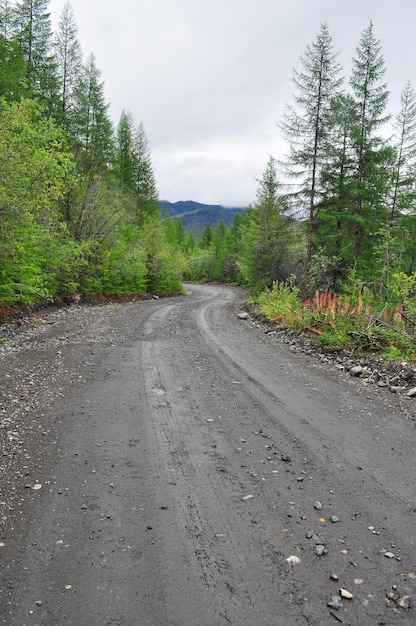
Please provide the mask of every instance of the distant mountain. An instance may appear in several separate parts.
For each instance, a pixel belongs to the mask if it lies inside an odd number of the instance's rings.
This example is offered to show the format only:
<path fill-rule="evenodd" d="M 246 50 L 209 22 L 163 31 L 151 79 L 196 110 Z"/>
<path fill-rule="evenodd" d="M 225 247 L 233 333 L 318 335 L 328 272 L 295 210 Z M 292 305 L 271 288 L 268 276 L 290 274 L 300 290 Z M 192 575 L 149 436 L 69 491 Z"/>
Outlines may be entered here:
<path fill-rule="evenodd" d="M 163 200 L 159 204 L 162 216 L 169 216 L 175 219 L 181 219 L 186 231 L 198 239 L 204 229 L 208 224 L 213 227 L 223 219 L 226 226 L 231 226 L 235 215 L 241 213 L 246 209 L 240 208 L 229 208 L 219 205 L 207 205 L 192 201 L 180 201 L 173 203 Z"/>

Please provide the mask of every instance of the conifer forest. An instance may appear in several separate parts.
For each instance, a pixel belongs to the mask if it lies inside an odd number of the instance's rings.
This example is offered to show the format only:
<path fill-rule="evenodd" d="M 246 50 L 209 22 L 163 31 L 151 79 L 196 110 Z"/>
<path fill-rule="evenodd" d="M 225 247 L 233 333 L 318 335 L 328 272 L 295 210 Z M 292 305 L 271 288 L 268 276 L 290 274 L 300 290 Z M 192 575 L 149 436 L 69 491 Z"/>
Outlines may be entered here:
<path fill-rule="evenodd" d="M 384 82 L 385 62 L 373 22 L 359 34 L 349 77 L 344 74 L 328 25 L 322 24 L 315 40 L 306 46 L 293 75 L 293 95 L 276 127 L 276 143 L 284 141 L 285 157 L 265 157 L 265 169 L 252 204 L 234 218 L 233 225 L 207 226 L 199 240 L 187 233 L 180 220 L 160 214 L 158 188 L 152 165 L 151 151 L 143 123 L 134 120 L 127 107 L 114 125 L 105 96 L 105 84 L 94 55 L 83 57 L 71 4 L 66 3 L 54 33 L 46 0 L 0 1 L 0 304 L 5 306 L 51 300 L 75 294 L 124 294 L 180 292 L 184 280 L 216 280 L 247 286 L 253 302 L 268 319 L 299 330 L 309 329 L 325 346 L 350 345 L 380 349 L 388 356 L 412 357 L 415 349 L 416 299 L 416 94 L 410 81 L 402 87 L 400 111 L 389 111 L 389 86 Z"/>

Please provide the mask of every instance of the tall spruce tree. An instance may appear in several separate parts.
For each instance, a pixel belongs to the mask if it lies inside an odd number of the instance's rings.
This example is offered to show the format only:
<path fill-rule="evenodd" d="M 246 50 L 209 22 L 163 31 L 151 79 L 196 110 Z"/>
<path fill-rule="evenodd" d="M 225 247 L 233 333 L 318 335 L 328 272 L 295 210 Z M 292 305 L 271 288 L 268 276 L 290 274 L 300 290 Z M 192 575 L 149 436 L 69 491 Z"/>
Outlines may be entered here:
<path fill-rule="evenodd" d="M 56 115 L 59 104 L 58 95 L 58 85 L 56 61 L 53 51 L 53 36 L 50 15 L 48 11 L 49 0 L 22 0 L 13 7 L 14 15 L 14 26 L 15 38 L 21 49 L 26 63 L 26 79 L 29 92 L 39 98 L 48 111 Z"/>
<path fill-rule="evenodd" d="M 81 70 L 82 60 L 81 46 L 77 38 L 77 27 L 70 3 L 66 1 L 60 19 L 57 32 L 55 36 L 54 45 L 58 71 L 62 118 L 62 125 L 70 131 L 70 118 L 74 105 L 74 92 L 77 79 Z"/>
<path fill-rule="evenodd" d="M 396 156 L 393 171 L 393 179 L 390 208 L 390 219 L 393 223 L 404 213 L 415 213 L 416 193 L 416 93 L 409 81 L 401 93 L 401 108 L 393 124 L 394 130 L 393 144 L 396 151 Z"/>
<path fill-rule="evenodd" d="M 252 219 L 248 221 L 242 230 L 242 244 L 239 262 L 246 280 L 250 286 L 256 289 L 262 289 L 271 286 L 274 281 L 286 280 L 293 270 L 290 259 L 289 244 L 291 226 L 286 199 L 281 193 L 281 186 L 278 180 L 276 161 L 270 156 L 262 179 L 258 181 L 255 204 L 251 214 Z"/>
<path fill-rule="evenodd" d="M 159 217 L 159 197 L 153 169 L 149 144 L 142 121 L 138 127 L 135 139 L 136 169 L 136 182 L 137 208 L 139 223 L 145 222 L 148 218 Z"/>
<path fill-rule="evenodd" d="M 296 204 L 303 203 L 307 211 L 308 221 L 308 232 L 306 257 L 305 288 L 307 292 L 312 252 L 312 242 L 315 225 L 316 210 L 321 198 L 320 173 L 325 154 L 323 149 L 325 136 L 328 131 L 328 115 L 333 97 L 337 94 L 342 82 L 340 75 L 341 68 L 337 60 L 338 54 L 334 52 L 332 38 L 326 24 L 322 24 L 315 42 L 308 46 L 301 58 L 301 70 L 295 70 L 293 78 L 296 89 L 293 105 L 287 106 L 280 127 L 285 138 L 289 142 L 290 152 L 284 165 L 289 176 L 299 181 L 298 190 L 294 195 Z"/>
<path fill-rule="evenodd" d="M 123 111 L 120 118 L 117 128 L 115 142 L 115 155 L 114 164 L 117 177 L 128 192 L 135 194 L 136 188 L 136 182 L 137 164 L 138 158 L 135 143 L 134 121 L 131 113 Z"/>
<path fill-rule="evenodd" d="M 315 240 L 316 247 L 327 257 L 331 275 L 327 279 L 326 286 L 336 290 L 346 277 L 350 268 L 354 262 L 351 208 L 354 204 L 355 182 L 355 153 L 354 134 L 353 130 L 357 123 L 357 112 L 355 100 L 351 94 L 341 93 L 333 99 L 328 120 L 329 124 L 328 132 L 325 138 L 326 159 L 321 172 L 323 195 L 317 212 Z"/>
<path fill-rule="evenodd" d="M 391 170 L 391 180 L 388 199 L 389 203 L 389 219 L 381 233 L 383 264 L 381 273 L 379 293 L 381 299 L 384 289 L 389 283 L 392 270 L 401 270 L 403 257 L 408 257 L 409 246 L 407 242 L 413 238 L 414 227 L 412 223 L 416 212 L 416 95 L 409 81 L 401 93 L 401 105 L 400 110 L 393 123 L 394 135 L 393 134 L 394 160 Z M 412 227 L 408 231 L 408 226 Z"/>
<path fill-rule="evenodd" d="M 386 221 L 386 199 L 388 184 L 388 170 L 392 163 L 392 152 L 380 134 L 380 130 L 389 119 L 386 109 L 389 93 L 386 84 L 382 81 L 385 71 L 385 63 L 381 51 L 381 42 L 375 38 L 373 24 L 363 31 L 353 62 L 350 84 L 357 108 L 357 118 L 353 128 L 355 151 L 355 186 L 352 216 L 353 226 L 353 245 L 355 258 L 360 261 L 363 268 L 369 269 L 372 261 L 367 253 L 371 247 L 370 238 Z"/>
<path fill-rule="evenodd" d="M 113 161 L 113 127 L 108 112 L 109 105 L 105 102 L 104 84 L 101 80 L 101 73 L 96 64 L 95 57 L 91 54 L 81 69 L 74 92 L 74 109 L 71 122 L 71 129 L 73 134 L 75 154 L 80 170 L 88 176 L 99 175 L 107 171 L 108 165 Z"/>
<path fill-rule="evenodd" d="M 14 22 L 14 13 L 12 3 L 8 0 L 0 0 L 0 34 L 7 39 L 11 39 L 13 34 Z"/>

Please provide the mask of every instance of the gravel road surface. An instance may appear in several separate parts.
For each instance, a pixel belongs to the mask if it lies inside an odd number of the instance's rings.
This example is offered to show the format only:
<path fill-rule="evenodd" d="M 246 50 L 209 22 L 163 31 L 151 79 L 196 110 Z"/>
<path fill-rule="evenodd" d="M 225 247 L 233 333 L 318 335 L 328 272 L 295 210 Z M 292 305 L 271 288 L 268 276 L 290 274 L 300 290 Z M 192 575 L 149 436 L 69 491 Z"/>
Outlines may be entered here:
<path fill-rule="evenodd" d="M 0 348 L 0 517 L 0 623 L 10 626 L 147 626 L 337 626 L 414 626 L 416 622 L 416 477 L 415 464 L 416 430 L 412 412 L 416 401 L 363 385 L 360 381 L 310 355 L 294 352 L 250 321 L 238 319 L 246 294 L 238 288 L 189 284 L 187 296 L 122 304 L 62 309 L 0 329 L 5 342 Z"/>

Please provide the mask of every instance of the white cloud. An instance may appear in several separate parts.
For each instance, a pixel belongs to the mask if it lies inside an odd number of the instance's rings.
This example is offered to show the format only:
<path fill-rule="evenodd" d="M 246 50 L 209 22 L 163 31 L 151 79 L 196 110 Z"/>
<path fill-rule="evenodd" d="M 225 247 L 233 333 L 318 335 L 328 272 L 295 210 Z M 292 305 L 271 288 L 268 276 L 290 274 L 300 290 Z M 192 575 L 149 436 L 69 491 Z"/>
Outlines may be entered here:
<path fill-rule="evenodd" d="M 276 125 L 287 101 L 291 100 L 293 67 L 299 67 L 299 58 L 307 46 L 315 40 L 322 22 L 327 22 L 337 50 L 341 50 L 346 74 L 362 32 L 373 19 L 376 36 L 380 39 L 387 67 L 386 80 L 392 92 L 391 109 L 398 110 L 401 89 L 407 81 L 416 80 L 413 64 L 413 31 L 416 20 L 416 5 L 413 0 L 365 0 L 351 0 L 347 3 L 325 0 L 212 0 L 119 0 L 115 3 L 104 0 L 72 0 L 71 4 L 79 29 L 79 38 L 85 54 L 94 53 L 103 78 L 112 116 L 116 124 L 123 109 L 131 112 L 137 123 L 143 121 L 150 144 L 155 172 L 162 197 L 172 201 L 183 199 L 232 205 L 247 205 L 255 199 L 256 177 L 260 177 L 265 168 L 269 154 L 280 156 L 281 139 Z M 50 4 L 54 25 L 58 20 L 65 0 L 52 0 Z"/>

